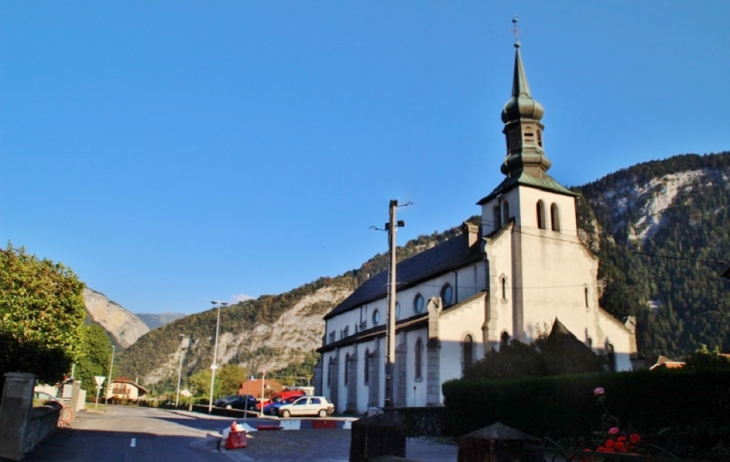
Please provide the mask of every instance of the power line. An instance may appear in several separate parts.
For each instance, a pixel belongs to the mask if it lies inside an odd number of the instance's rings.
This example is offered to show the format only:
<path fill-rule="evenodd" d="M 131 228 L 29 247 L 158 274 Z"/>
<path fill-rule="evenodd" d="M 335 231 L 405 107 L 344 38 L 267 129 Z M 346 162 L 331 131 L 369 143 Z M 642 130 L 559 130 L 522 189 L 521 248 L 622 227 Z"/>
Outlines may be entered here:
<path fill-rule="evenodd" d="M 725 265 L 727 262 L 723 262 L 711 260 L 695 259 L 683 257 L 679 257 L 663 255 L 652 254 L 648 253 L 635 251 L 631 251 L 633 254 L 663 259 L 685 261 L 699 263 L 703 263 L 721 265 Z"/>

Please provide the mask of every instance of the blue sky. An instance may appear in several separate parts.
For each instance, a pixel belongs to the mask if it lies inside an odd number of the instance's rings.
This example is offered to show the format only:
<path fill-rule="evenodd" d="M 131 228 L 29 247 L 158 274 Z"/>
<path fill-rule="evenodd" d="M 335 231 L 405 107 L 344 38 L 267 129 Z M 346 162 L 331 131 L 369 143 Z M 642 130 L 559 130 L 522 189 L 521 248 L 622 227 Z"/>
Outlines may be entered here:
<path fill-rule="evenodd" d="M 368 229 L 386 222 L 390 198 L 415 204 L 398 212 L 408 225 L 398 231 L 399 242 L 457 225 L 480 210 L 475 204 L 503 179 L 499 169 L 505 150 L 499 111 L 510 96 L 514 51 L 511 19 L 518 14 L 523 57 L 534 97 L 545 106 L 545 148 L 553 164 L 550 174 L 565 186 L 581 185 L 633 164 L 680 154 L 729 151 L 730 1 L 499 2 L 481 1 L 177 1 L 0 2 L 0 238 L 33 254 L 69 265 L 86 284 L 134 312 L 198 312 L 210 308 L 210 300 L 283 293 L 319 277 L 340 275 L 387 248 L 387 234 Z"/>

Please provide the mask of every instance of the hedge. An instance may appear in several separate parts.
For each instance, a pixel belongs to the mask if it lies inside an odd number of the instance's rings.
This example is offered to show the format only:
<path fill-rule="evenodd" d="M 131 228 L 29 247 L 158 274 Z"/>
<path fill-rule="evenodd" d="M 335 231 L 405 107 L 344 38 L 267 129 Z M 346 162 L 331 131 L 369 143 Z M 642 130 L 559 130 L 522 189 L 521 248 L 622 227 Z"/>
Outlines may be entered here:
<path fill-rule="evenodd" d="M 445 383 L 443 389 L 447 411 L 447 434 L 462 435 L 477 429 L 499 422 L 538 437 L 549 437 L 554 439 L 587 437 L 593 432 L 601 429 L 601 414 L 605 411 L 598 404 L 593 390 L 598 387 L 604 388 L 607 408 L 610 414 L 619 418 L 623 428 L 633 428 L 642 432 L 656 432 L 664 428 L 674 428 L 701 425 L 730 426 L 730 372 L 652 371 L 590 374 L 582 375 L 483 381 L 456 380 Z"/>

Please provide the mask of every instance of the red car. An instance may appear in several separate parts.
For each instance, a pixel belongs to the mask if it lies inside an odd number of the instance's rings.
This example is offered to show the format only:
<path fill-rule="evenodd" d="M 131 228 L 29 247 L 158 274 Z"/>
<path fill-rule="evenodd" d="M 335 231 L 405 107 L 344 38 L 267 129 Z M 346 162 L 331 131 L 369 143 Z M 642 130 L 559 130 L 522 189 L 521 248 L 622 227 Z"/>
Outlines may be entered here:
<path fill-rule="evenodd" d="M 305 395 L 305 392 L 302 390 L 292 390 L 288 389 L 272 394 L 268 400 L 263 401 L 261 405 L 265 408 L 268 405 L 272 403 L 277 403 L 288 398 L 293 397 L 297 397 Z"/>

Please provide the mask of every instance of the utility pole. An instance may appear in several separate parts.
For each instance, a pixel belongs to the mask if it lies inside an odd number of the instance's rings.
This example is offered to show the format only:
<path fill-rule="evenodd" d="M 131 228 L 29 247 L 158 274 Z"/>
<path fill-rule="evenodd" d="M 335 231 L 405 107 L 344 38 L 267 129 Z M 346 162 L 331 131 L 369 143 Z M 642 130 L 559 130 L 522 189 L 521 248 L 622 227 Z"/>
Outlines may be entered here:
<path fill-rule="evenodd" d="M 177 390 L 176 397 L 175 406 L 177 410 L 179 403 L 180 390 L 181 382 L 181 374 L 183 359 L 184 349 L 182 345 L 185 337 L 184 334 L 179 334 L 181 342 L 180 351 L 180 358 L 178 374 Z"/>
<path fill-rule="evenodd" d="M 389 221 L 385 226 L 385 230 L 388 231 L 389 251 L 389 267 L 387 293 L 388 301 L 388 307 L 386 319 L 386 331 L 385 398 L 384 407 L 388 410 L 394 410 L 394 383 L 393 378 L 395 371 L 395 352 L 396 308 L 396 237 L 397 227 L 405 227 L 405 221 L 396 221 L 396 209 L 399 207 L 412 205 L 411 201 L 405 204 L 399 205 L 397 200 L 390 200 L 389 205 Z"/>
<path fill-rule="evenodd" d="M 226 306 L 229 304 L 227 302 L 215 301 L 211 301 L 212 305 L 217 305 L 217 316 L 216 327 L 213 364 L 211 366 L 211 385 L 210 392 L 208 409 L 208 413 L 211 414 L 212 410 L 213 402 L 215 379 L 216 371 L 218 367 L 217 362 L 218 338 L 219 332 L 220 318 L 220 314 L 221 306 Z"/>
<path fill-rule="evenodd" d="M 107 387 L 107 393 L 105 399 L 105 403 L 108 404 L 109 395 L 112 393 L 112 374 L 115 352 L 115 345 L 111 345 L 112 351 L 111 359 L 110 363 L 108 380 Z"/>

